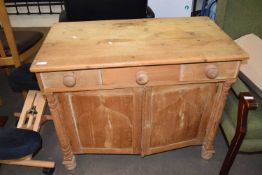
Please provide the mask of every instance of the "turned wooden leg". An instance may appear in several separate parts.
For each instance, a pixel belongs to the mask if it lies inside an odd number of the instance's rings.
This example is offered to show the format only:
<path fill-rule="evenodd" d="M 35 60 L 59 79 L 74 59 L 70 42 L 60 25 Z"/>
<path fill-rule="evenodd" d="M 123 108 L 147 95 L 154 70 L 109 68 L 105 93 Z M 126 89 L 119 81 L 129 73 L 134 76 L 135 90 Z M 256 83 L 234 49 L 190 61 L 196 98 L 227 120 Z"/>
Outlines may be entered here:
<path fill-rule="evenodd" d="M 65 165 L 66 169 L 71 170 L 75 169 L 76 165 L 75 157 L 73 154 L 70 143 L 66 134 L 64 126 L 62 117 L 60 114 L 58 107 L 58 101 L 54 94 L 46 94 L 47 96 L 48 105 L 49 105 L 51 113 L 52 113 L 52 117 L 56 130 L 57 135 L 60 143 L 63 154 L 63 164 Z"/>
<path fill-rule="evenodd" d="M 219 125 L 223 110 L 229 90 L 233 82 L 235 82 L 235 80 L 231 80 L 233 81 L 228 81 L 223 84 L 223 86 L 219 86 L 218 92 L 218 96 L 216 98 L 214 103 L 212 107 L 212 115 L 207 127 L 206 135 L 204 139 L 204 142 L 202 146 L 202 150 L 201 157 L 206 160 L 210 159 L 213 155 L 215 152 L 213 144 L 214 144 L 214 141 Z"/>
<path fill-rule="evenodd" d="M 227 153 L 226 157 L 224 161 L 219 175 L 227 175 L 233 163 L 241 145 L 246 133 L 247 123 L 247 118 L 249 109 L 256 109 L 258 104 L 256 103 L 255 99 L 251 94 L 247 92 L 244 92 L 239 94 L 238 114 L 237 119 L 237 124 L 235 134 L 232 140 Z"/>
<path fill-rule="evenodd" d="M 208 142 L 207 142 L 202 145 L 202 149 L 201 156 L 203 159 L 207 160 L 211 159 L 213 155 L 215 152 L 213 145 L 209 144 L 212 142 L 210 141 Z"/>

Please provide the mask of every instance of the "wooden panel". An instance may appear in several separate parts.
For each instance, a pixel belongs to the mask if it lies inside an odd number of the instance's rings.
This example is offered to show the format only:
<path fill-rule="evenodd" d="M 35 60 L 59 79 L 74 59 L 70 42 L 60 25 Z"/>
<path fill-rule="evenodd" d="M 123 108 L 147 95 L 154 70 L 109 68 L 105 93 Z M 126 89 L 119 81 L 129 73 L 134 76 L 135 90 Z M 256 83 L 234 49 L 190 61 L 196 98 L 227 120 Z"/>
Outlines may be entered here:
<path fill-rule="evenodd" d="M 149 86 L 156 85 L 169 84 L 173 84 L 179 80 L 179 76 L 180 66 L 178 65 L 169 65 L 165 66 L 158 66 L 138 67 L 122 68 L 106 69 L 102 69 L 103 86 L 116 87 L 136 87 L 140 86 L 137 82 L 136 83 L 137 73 L 142 71 L 146 73 L 148 76 L 149 80 L 147 84 L 145 85 Z"/>
<path fill-rule="evenodd" d="M 189 63 L 222 61 L 243 60 L 248 58 L 247 54 L 242 51 L 239 46 L 219 28 L 216 24 L 206 17 L 196 17 L 192 18 L 146 19 L 124 20 L 98 21 L 80 22 L 56 23 L 51 29 L 44 43 L 32 65 L 31 70 L 34 72 L 55 71 L 97 68 L 138 66 Z M 38 65 L 38 61 L 45 61 L 46 65 Z"/>
<path fill-rule="evenodd" d="M 46 92 L 52 91 L 50 92 L 74 91 L 85 90 L 108 89 L 120 88 L 135 87 L 140 87 L 142 86 L 137 82 L 138 72 L 144 72 L 148 78 L 148 82 L 142 85 L 143 86 L 151 86 L 168 85 L 181 84 L 191 82 L 200 82 L 217 81 L 229 79 L 236 78 L 240 63 L 241 62 L 235 61 L 233 62 L 216 62 L 212 63 L 192 64 L 173 65 L 153 66 L 134 67 L 124 68 L 116 68 L 97 70 L 64 71 L 58 72 L 40 73 L 41 78 Z M 68 74 L 68 73 L 72 73 L 76 80 L 75 86 L 70 87 L 66 87 L 63 82 L 64 76 Z M 217 67 L 218 74 L 216 78 L 212 79 L 207 76 L 207 68 L 211 65 Z"/>
<path fill-rule="evenodd" d="M 155 152 L 159 152 L 180 147 L 187 146 L 190 144 L 200 144 L 204 136 L 207 123 L 211 113 L 211 107 L 216 93 L 217 87 L 217 83 L 212 83 L 208 84 L 203 84 L 181 85 L 173 86 L 153 87 L 151 91 L 148 91 L 147 103 L 144 119 L 143 133 L 145 140 L 143 140 L 143 149 L 144 154 L 150 154 Z"/>
<path fill-rule="evenodd" d="M 91 91 L 70 93 L 66 94 L 68 103 L 63 105 L 63 109 L 67 107 L 72 110 L 64 116 L 69 123 L 74 123 L 74 127 L 70 126 L 67 129 L 72 129 L 69 134 L 75 149 L 78 143 L 80 150 L 76 149 L 76 153 L 106 153 L 110 152 L 122 154 L 139 154 L 141 151 L 140 147 L 141 133 L 141 109 L 142 93 L 141 89 L 122 89 L 117 90 Z M 65 113 L 69 112 L 67 109 Z M 71 119 L 68 119 L 71 115 Z"/>
<path fill-rule="evenodd" d="M 217 62 L 213 63 L 191 64 L 174 65 L 156 66 L 136 67 L 124 68 L 120 68 L 104 69 L 102 70 L 103 87 L 108 87 L 112 88 L 121 87 L 137 87 L 141 86 L 137 83 L 136 79 L 139 72 L 143 71 L 148 77 L 148 83 L 142 86 L 153 86 L 165 85 L 182 84 L 186 82 L 203 82 L 223 80 L 229 79 L 236 78 L 239 68 L 240 62 L 237 61 L 233 62 Z M 207 76 L 207 69 L 211 64 L 217 68 L 218 74 L 216 78 L 212 79 Z"/>
<path fill-rule="evenodd" d="M 234 61 L 230 62 L 219 62 L 211 63 L 191 64 L 182 64 L 181 67 L 180 77 L 180 81 L 196 81 L 194 82 L 206 80 L 211 80 L 207 75 L 207 70 L 210 65 L 212 65 L 216 67 L 218 72 L 218 74 L 216 78 L 213 79 L 223 80 L 232 78 L 236 78 L 237 77 L 240 64 L 240 62 L 238 61 Z"/>
<path fill-rule="evenodd" d="M 95 87 L 96 88 L 102 84 L 101 79 L 100 70 L 83 70 L 79 71 L 70 71 L 54 72 L 44 73 L 40 73 L 41 80 L 45 91 L 73 91 L 83 89 Z M 68 73 L 72 73 L 75 79 L 75 85 L 71 87 L 67 87 L 64 83 L 64 78 Z"/>
<path fill-rule="evenodd" d="M 63 127 L 67 129 L 65 131 L 68 138 L 69 141 L 70 139 L 70 143 L 73 153 L 81 153 L 80 141 L 78 136 L 77 133 L 78 132 L 76 127 L 75 126 L 75 121 L 73 116 L 74 114 L 72 110 L 71 109 L 71 105 L 69 100 L 68 99 L 68 94 L 66 93 L 57 93 L 56 95 L 58 99 L 59 103 L 58 105 L 59 105 L 58 109 L 61 114 L 64 126 Z"/>

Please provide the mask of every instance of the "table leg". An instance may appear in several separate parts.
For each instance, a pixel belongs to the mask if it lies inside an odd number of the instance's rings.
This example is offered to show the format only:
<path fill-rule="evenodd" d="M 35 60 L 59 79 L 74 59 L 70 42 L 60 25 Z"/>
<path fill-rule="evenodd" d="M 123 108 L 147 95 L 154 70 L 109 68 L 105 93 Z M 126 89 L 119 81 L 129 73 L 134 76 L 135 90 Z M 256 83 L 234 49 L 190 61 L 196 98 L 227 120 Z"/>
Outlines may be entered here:
<path fill-rule="evenodd" d="M 76 165 L 75 157 L 72 151 L 70 143 L 66 134 L 66 132 L 64 126 L 63 121 L 58 108 L 58 101 L 54 94 L 46 94 L 47 100 L 49 105 L 56 131 L 60 144 L 63 154 L 63 164 L 65 165 L 66 169 L 71 170 L 75 169 Z"/>
<path fill-rule="evenodd" d="M 213 109 L 212 115 L 208 124 L 208 125 L 205 138 L 202 147 L 202 151 L 201 156 L 202 158 L 207 160 L 211 158 L 215 152 L 213 144 L 214 144 L 214 140 L 217 132 L 222 114 L 225 103 L 227 98 L 228 92 L 233 82 L 235 82 L 235 80 L 231 81 L 229 81 L 225 82 L 222 86 L 218 87 L 220 92 L 218 92 L 219 94 L 216 99 L 216 100 L 213 105 L 212 109 Z"/>

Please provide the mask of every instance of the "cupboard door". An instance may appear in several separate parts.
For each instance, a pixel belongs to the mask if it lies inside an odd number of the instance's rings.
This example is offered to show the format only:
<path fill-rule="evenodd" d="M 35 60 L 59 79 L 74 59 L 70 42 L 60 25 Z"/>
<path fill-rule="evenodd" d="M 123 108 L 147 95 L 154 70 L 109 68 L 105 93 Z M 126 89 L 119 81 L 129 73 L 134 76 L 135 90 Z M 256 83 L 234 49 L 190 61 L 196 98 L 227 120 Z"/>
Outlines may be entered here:
<path fill-rule="evenodd" d="M 141 115 L 142 89 L 116 89 L 114 90 L 102 90 L 81 92 L 63 93 L 58 95 L 62 105 L 61 107 L 65 122 L 66 127 L 74 153 L 105 153 L 128 154 L 139 154 L 141 151 Z M 71 122 L 73 126 L 69 126 Z"/>
<path fill-rule="evenodd" d="M 153 87 L 147 90 L 145 100 L 146 100 L 143 119 L 143 137 L 142 144 L 143 150 L 142 154 L 150 154 L 187 146 L 192 145 L 201 144 L 203 140 L 208 121 L 210 117 L 211 113 L 212 104 L 216 96 L 218 85 L 217 83 L 207 83 L 205 84 L 199 84 Z"/>

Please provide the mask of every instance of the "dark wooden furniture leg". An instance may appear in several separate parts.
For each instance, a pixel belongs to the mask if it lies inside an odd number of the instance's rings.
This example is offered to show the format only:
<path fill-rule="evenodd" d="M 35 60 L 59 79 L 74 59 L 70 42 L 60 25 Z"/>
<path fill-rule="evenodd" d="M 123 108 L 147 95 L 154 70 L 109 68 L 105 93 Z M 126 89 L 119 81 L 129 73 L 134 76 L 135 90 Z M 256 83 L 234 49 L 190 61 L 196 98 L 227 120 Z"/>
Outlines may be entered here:
<path fill-rule="evenodd" d="M 8 117 L 6 116 L 0 116 L 0 127 L 3 127 L 7 121 L 8 119 Z"/>
<path fill-rule="evenodd" d="M 246 133 L 247 125 L 247 121 L 248 111 L 251 109 L 256 109 L 258 105 L 256 102 L 255 98 L 248 92 L 244 92 L 239 94 L 238 114 L 236 131 L 234 136 L 229 147 L 226 157 L 224 161 L 221 169 L 219 175 L 226 175 L 228 174 L 230 169 L 237 154 L 244 138 Z"/>

